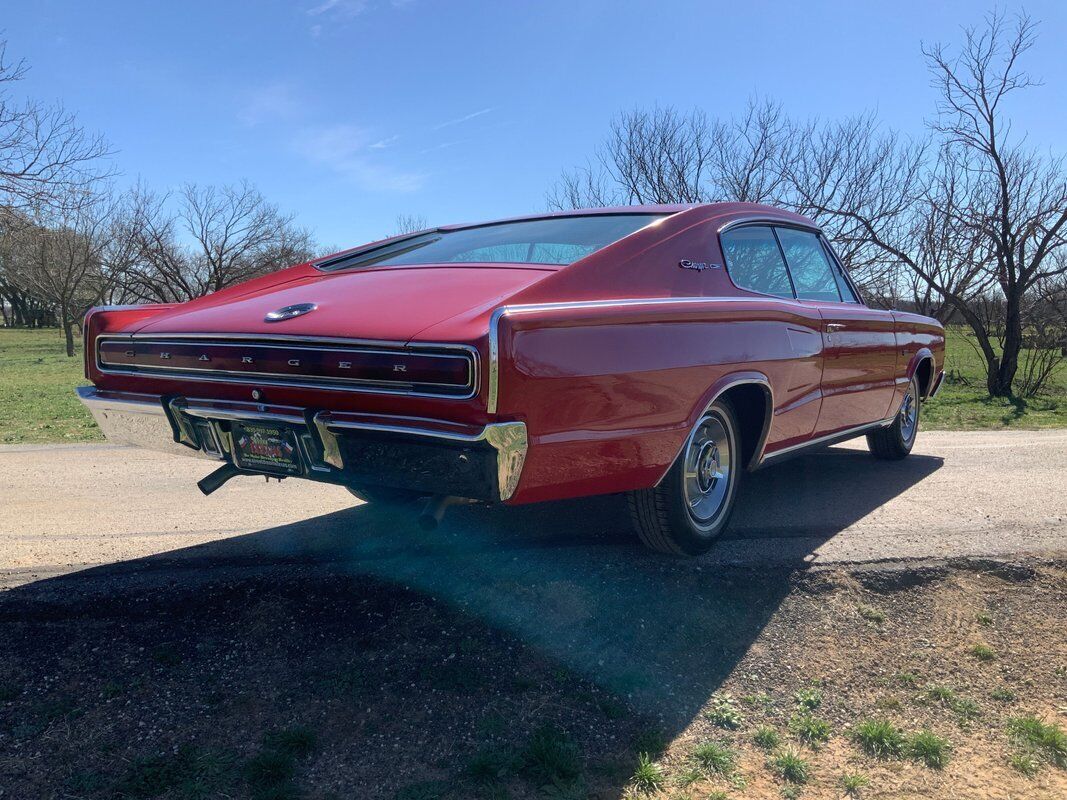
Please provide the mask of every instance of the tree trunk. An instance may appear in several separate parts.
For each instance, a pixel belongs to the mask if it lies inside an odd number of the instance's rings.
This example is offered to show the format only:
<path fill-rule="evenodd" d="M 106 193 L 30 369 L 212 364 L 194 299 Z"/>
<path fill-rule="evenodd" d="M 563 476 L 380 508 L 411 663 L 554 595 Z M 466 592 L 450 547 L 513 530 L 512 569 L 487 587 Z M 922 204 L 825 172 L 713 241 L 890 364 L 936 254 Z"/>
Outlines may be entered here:
<path fill-rule="evenodd" d="M 987 387 L 991 397 L 1012 397 L 1012 385 L 1018 368 L 1019 358 L 1023 343 L 1022 317 L 1019 298 L 1008 296 L 1005 306 L 1005 335 L 1002 355 L 998 363 L 990 364 L 987 379 Z"/>
<path fill-rule="evenodd" d="M 66 354 L 69 358 L 75 356 L 74 345 L 73 326 L 71 322 L 69 312 L 65 309 L 61 309 L 62 325 L 65 340 Z"/>

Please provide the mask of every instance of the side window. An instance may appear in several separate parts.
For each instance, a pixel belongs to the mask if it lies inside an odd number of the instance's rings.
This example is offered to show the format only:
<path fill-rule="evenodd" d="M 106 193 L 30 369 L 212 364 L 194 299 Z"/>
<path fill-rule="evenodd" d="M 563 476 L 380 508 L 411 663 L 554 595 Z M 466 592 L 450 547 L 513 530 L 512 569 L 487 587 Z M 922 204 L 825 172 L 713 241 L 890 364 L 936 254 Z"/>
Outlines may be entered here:
<path fill-rule="evenodd" d="M 845 275 L 844 270 L 840 262 L 831 250 L 825 240 L 822 240 L 823 248 L 834 269 L 834 276 L 843 301 L 857 304 L 861 304 L 861 300 L 856 294 Z"/>
<path fill-rule="evenodd" d="M 782 247 L 796 291 L 798 299 L 807 300 L 840 302 L 841 298 L 835 270 L 815 233 L 789 228 L 775 228 Z"/>
<path fill-rule="evenodd" d="M 724 232 L 721 236 L 723 254 L 730 277 L 738 287 L 771 295 L 793 298 L 793 293 L 787 269 L 773 232 L 770 227 L 756 226 L 746 226 Z"/>

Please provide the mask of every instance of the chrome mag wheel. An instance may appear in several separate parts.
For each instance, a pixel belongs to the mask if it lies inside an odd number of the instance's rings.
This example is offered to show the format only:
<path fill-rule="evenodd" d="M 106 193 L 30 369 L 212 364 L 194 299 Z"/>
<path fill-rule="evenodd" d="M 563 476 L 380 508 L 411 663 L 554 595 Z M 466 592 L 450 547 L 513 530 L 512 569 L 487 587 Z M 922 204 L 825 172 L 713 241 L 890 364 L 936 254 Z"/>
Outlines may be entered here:
<path fill-rule="evenodd" d="M 693 426 L 670 468 L 657 485 L 627 493 L 634 528 L 645 545 L 659 552 L 677 555 L 698 555 L 707 551 L 728 525 L 738 488 L 744 474 L 736 414 L 727 398 L 712 403 Z"/>
<path fill-rule="evenodd" d="M 723 422 L 715 414 L 710 414 L 701 420 L 690 435 L 684 459 L 683 491 L 688 513 L 697 527 L 703 529 L 713 526 L 725 507 L 732 466 L 731 441 Z"/>
<path fill-rule="evenodd" d="M 910 443 L 914 437 L 917 429 L 918 415 L 918 404 L 915 397 L 914 390 L 914 383 L 910 383 L 899 413 L 900 417 L 900 429 L 902 438 L 906 443 Z"/>

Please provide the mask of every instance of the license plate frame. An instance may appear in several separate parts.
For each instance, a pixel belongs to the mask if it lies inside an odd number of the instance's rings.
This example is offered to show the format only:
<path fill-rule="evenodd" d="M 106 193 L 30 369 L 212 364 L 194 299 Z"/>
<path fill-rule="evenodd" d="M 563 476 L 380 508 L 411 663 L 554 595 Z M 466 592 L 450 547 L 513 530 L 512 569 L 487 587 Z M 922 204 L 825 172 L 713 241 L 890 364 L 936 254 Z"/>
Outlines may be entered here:
<path fill-rule="evenodd" d="M 281 425 L 252 422 L 232 422 L 231 427 L 232 454 L 235 466 L 246 471 L 283 476 L 297 476 L 305 474 L 299 443 L 299 432 L 293 428 Z"/>

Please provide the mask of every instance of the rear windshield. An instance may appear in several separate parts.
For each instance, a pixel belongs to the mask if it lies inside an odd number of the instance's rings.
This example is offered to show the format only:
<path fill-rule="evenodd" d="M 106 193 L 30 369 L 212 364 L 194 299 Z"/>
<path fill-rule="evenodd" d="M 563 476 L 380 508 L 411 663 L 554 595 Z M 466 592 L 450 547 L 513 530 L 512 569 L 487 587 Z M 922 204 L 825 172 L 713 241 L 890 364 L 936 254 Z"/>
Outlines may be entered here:
<path fill-rule="evenodd" d="M 569 264 L 663 217 L 651 214 L 620 214 L 562 217 L 495 224 L 449 231 L 434 231 L 418 234 L 374 249 L 332 259 L 318 265 L 320 269 L 333 270 L 367 266 L 451 263 L 531 263 L 564 265 Z"/>

